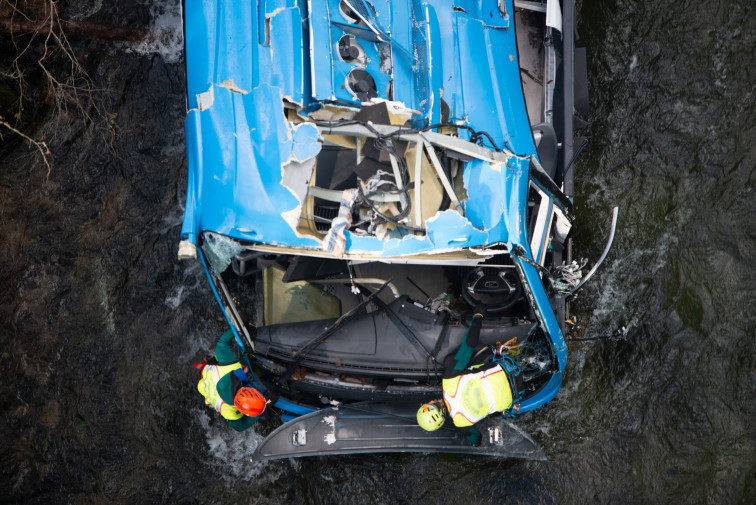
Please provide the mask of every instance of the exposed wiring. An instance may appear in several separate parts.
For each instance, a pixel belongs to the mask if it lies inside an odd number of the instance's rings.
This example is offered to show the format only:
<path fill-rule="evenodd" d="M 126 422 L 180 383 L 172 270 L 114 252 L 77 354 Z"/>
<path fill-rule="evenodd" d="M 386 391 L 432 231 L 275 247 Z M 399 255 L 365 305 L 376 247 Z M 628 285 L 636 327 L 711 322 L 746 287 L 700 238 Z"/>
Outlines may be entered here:
<path fill-rule="evenodd" d="M 587 263 L 587 259 L 582 259 L 580 263 L 573 261 L 569 264 L 552 267 L 550 274 L 552 284 L 557 291 L 564 293 L 569 293 L 574 287 L 578 285 L 582 278 L 582 270 Z"/>
<path fill-rule="evenodd" d="M 374 145 L 377 149 L 386 152 L 397 164 L 400 180 L 394 184 L 388 181 L 383 184 L 392 184 L 395 189 L 365 192 L 358 186 L 360 202 L 368 207 L 373 216 L 371 221 L 376 219 L 380 221 L 390 223 L 397 227 L 413 232 L 425 232 L 424 228 L 406 224 L 402 221 L 410 215 L 411 209 L 409 169 L 405 158 L 398 153 L 392 137 L 408 134 L 418 133 L 444 127 L 449 127 L 465 129 L 471 133 L 470 142 L 486 147 L 483 142 L 483 138 L 487 139 L 493 149 L 499 153 L 501 150 L 490 135 L 484 131 L 478 131 L 469 126 L 450 123 L 436 123 L 421 129 L 411 128 L 400 128 L 385 134 L 380 133 L 371 123 L 354 120 L 340 120 L 336 121 L 314 121 L 315 125 L 326 128 L 331 128 L 340 126 L 357 125 L 363 126 L 375 136 Z M 378 193 L 402 195 L 403 204 L 399 213 L 395 216 L 390 216 L 380 211 L 378 207 L 370 199 Z M 367 220 L 361 220 L 358 224 L 363 224 Z M 400 182 L 402 187 L 398 187 Z"/>
<path fill-rule="evenodd" d="M 470 132 L 471 134 L 470 142 L 482 145 L 483 147 L 487 147 L 479 141 L 482 137 L 486 137 L 495 151 L 500 152 L 502 151 L 495 142 L 488 132 L 476 130 L 470 126 L 451 123 L 435 123 L 437 124 L 430 125 L 420 130 L 421 131 L 427 131 L 443 127 L 451 127 L 464 129 Z"/>

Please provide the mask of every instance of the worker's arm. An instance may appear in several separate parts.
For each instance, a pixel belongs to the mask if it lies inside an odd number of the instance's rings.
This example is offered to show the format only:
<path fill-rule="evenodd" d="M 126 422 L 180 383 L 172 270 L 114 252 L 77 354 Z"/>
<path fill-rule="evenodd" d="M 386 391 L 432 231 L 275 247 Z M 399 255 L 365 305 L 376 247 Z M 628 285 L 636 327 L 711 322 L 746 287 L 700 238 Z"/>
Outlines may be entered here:
<path fill-rule="evenodd" d="M 468 366 L 478 344 L 483 318 L 483 313 L 476 311 L 464 339 L 453 360 L 453 369 L 457 371 L 462 371 Z"/>
<path fill-rule="evenodd" d="M 245 430 L 255 424 L 259 417 L 251 417 L 246 415 L 241 418 L 237 420 L 227 420 L 227 423 L 235 430 L 240 432 Z"/>
<path fill-rule="evenodd" d="M 231 364 L 237 361 L 237 359 L 232 348 L 231 343 L 235 338 L 233 331 L 230 327 L 220 338 L 215 347 L 215 357 L 220 365 L 224 365 Z"/>

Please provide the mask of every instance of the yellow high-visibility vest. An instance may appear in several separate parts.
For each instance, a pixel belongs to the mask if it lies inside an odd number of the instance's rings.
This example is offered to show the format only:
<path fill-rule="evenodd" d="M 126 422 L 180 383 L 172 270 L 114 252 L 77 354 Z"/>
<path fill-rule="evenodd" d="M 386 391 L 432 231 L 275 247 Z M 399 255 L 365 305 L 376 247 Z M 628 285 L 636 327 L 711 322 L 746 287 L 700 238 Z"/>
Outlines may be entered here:
<path fill-rule="evenodd" d="M 205 404 L 213 409 L 227 420 L 236 420 L 241 419 L 244 415 L 233 406 L 223 401 L 217 389 L 217 385 L 221 378 L 237 369 L 241 368 L 241 364 L 237 362 L 230 365 L 205 365 L 202 370 L 202 376 L 198 384 L 198 390 L 205 398 Z"/>
<path fill-rule="evenodd" d="M 490 414 L 503 411 L 511 407 L 513 401 L 511 388 L 505 372 L 502 366 L 498 365 L 489 369 L 480 372 L 464 374 L 450 379 L 443 379 L 442 384 L 444 401 L 455 426 L 462 427 L 471 426 Z"/>

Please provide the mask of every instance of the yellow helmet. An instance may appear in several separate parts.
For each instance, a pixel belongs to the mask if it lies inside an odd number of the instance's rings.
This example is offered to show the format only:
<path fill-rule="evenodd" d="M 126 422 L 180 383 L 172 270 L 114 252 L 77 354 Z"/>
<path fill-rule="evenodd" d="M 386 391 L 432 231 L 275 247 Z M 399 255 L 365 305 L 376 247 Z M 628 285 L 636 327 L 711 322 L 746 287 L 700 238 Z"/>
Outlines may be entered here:
<path fill-rule="evenodd" d="M 426 431 L 434 431 L 440 428 L 444 425 L 446 412 L 444 406 L 439 400 L 436 400 L 422 405 L 417 412 L 417 421 L 419 426 Z"/>

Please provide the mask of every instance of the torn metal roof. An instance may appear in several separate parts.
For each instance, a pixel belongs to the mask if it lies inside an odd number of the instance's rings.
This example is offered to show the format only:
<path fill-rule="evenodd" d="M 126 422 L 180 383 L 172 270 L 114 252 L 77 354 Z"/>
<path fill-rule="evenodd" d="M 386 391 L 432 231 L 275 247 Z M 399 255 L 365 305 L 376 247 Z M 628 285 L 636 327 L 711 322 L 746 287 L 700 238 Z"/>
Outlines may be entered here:
<path fill-rule="evenodd" d="M 512 12 L 511 0 L 502 14 L 496 1 L 413 1 L 241 2 L 226 0 L 186 0 L 187 84 L 190 110 L 186 120 L 189 185 L 182 235 L 195 244 L 201 231 L 206 230 L 257 243 L 316 251 L 323 250 L 323 237 L 303 232 L 299 225 L 312 184 L 315 161 L 324 145 L 324 129 L 306 120 L 329 106 L 355 110 L 370 99 L 387 99 L 415 112 L 408 126 L 418 129 L 444 121 L 484 132 L 504 153 L 473 146 L 489 153 L 463 162 L 461 209 L 454 210 L 454 192 L 451 208 L 436 211 L 424 219 L 422 234 L 391 230 L 385 234 L 360 234 L 344 230 L 343 255 L 387 258 L 431 254 L 501 243 L 521 246 L 529 253 L 525 230 L 529 159 L 535 152 L 521 87 L 514 29 L 506 12 Z M 436 167 L 444 191 L 453 184 Z M 424 162 L 433 169 L 435 153 L 431 147 Z M 471 139 L 468 129 L 458 129 L 460 139 Z M 455 149 L 438 144 L 437 149 Z"/>

